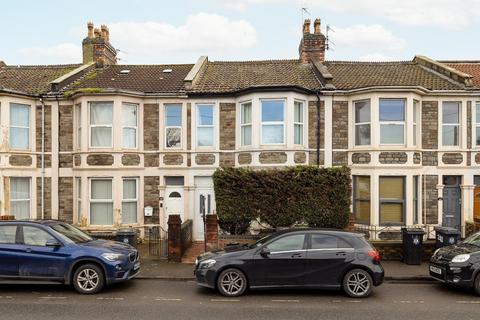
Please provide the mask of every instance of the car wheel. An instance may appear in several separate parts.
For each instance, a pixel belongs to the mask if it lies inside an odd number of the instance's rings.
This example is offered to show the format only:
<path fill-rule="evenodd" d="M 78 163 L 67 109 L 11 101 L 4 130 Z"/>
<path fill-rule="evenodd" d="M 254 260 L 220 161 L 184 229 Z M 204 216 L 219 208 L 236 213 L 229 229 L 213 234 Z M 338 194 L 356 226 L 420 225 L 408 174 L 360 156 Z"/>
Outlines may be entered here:
<path fill-rule="evenodd" d="M 73 285 L 77 292 L 84 294 L 94 294 L 102 290 L 104 286 L 105 281 L 104 277 L 103 272 L 99 266 L 92 264 L 86 264 L 79 267 L 75 272 L 73 278 Z"/>
<path fill-rule="evenodd" d="M 367 271 L 360 269 L 355 269 L 348 272 L 345 276 L 343 282 L 343 288 L 346 293 L 351 297 L 356 298 L 363 298 L 367 297 L 371 294 L 373 285 L 372 279 L 370 275 Z"/>
<path fill-rule="evenodd" d="M 477 295 L 480 295 L 480 274 L 478 274 L 475 279 L 474 285 L 474 289 Z"/>
<path fill-rule="evenodd" d="M 230 297 L 236 297 L 242 295 L 245 291 L 247 287 L 247 281 L 246 277 L 243 272 L 237 269 L 231 268 L 225 270 L 221 272 L 217 280 L 217 288 L 222 295 Z"/>

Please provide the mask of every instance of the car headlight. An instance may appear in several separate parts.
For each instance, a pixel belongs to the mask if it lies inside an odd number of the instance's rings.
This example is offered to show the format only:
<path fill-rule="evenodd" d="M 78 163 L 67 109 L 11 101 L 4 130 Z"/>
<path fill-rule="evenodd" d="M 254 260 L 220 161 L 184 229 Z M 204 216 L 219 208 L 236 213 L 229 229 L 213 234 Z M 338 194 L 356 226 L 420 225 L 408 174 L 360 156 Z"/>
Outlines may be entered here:
<path fill-rule="evenodd" d="M 455 256 L 452 260 L 452 262 L 457 263 L 462 263 L 468 261 L 470 257 L 470 254 L 462 254 Z"/>
<path fill-rule="evenodd" d="M 201 261 L 199 267 L 201 269 L 207 269 L 212 267 L 216 264 L 216 260 L 212 259 L 207 259 L 209 260 Z"/>
<path fill-rule="evenodd" d="M 105 259 L 109 261 L 116 261 L 123 260 L 125 256 L 123 254 L 113 253 L 103 253 L 101 256 Z"/>

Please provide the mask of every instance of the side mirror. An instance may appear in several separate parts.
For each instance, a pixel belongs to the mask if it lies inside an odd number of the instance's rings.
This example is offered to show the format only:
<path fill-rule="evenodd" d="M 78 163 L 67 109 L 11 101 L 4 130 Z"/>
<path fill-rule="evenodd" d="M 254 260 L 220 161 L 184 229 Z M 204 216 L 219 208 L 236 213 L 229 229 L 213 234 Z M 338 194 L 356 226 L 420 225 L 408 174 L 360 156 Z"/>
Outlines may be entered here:
<path fill-rule="evenodd" d="M 46 241 L 46 246 L 49 247 L 60 247 L 61 245 L 62 244 L 57 241 L 58 240 L 52 239 L 50 239 Z"/>
<path fill-rule="evenodd" d="M 271 252 L 270 251 L 267 247 L 263 247 L 260 252 L 260 255 L 265 258 L 269 256 Z"/>

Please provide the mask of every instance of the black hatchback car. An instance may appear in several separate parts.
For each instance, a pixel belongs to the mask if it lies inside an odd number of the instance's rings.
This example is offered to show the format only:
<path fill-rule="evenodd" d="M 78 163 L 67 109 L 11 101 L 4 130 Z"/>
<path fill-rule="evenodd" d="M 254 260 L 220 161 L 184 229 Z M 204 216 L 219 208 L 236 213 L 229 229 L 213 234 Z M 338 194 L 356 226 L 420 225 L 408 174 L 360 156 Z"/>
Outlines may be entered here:
<path fill-rule="evenodd" d="M 227 246 L 224 250 L 215 252 L 208 252 L 198 257 L 195 268 L 197 283 L 201 286 L 217 289 L 223 295 L 233 297 L 242 295 L 246 289 L 275 288 L 342 288 L 351 297 L 360 298 L 369 296 L 374 286 L 378 286 L 383 282 L 384 271 L 380 263 L 379 253 L 366 241 L 363 235 L 339 231 L 325 230 L 298 229 L 278 232 L 264 238 L 251 245 L 245 245 Z"/>
<path fill-rule="evenodd" d="M 441 248 L 435 252 L 430 261 L 430 275 L 434 278 L 442 282 L 455 285 L 472 288 L 473 287 L 478 295 L 480 295 L 480 232 L 475 234 L 474 234 L 458 244 Z"/>

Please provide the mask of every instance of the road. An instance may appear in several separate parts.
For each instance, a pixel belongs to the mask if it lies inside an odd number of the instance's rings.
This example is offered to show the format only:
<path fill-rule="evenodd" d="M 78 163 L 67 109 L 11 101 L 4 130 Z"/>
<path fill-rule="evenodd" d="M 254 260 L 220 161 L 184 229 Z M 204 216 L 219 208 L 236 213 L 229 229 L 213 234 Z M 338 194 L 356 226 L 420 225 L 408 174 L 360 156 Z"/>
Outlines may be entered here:
<path fill-rule="evenodd" d="M 391 320 L 398 319 L 447 320 L 479 319 L 480 309 L 480 297 L 474 295 L 473 291 L 448 288 L 436 283 L 411 284 L 387 283 L 376 289 L 369 299 L 350 299 L 338 291 L 257 291 L 239 298 L 227 299 L 207 289 L 200 288 L 193 282 L 181 282 L 154 280 L 135 280 L 128 283 L 115 286 L 97 295 L 78 295 L 69 288 L 64 286 L 0 285 L 0 319 L 16 320 L 91 319 L 97 320 L 110 319 L 118 320 L 129 319 L 153 319 L 157 320 L 176 319 L 243 319 L 347 319 L 363 320 L 386 319 Z"/>

